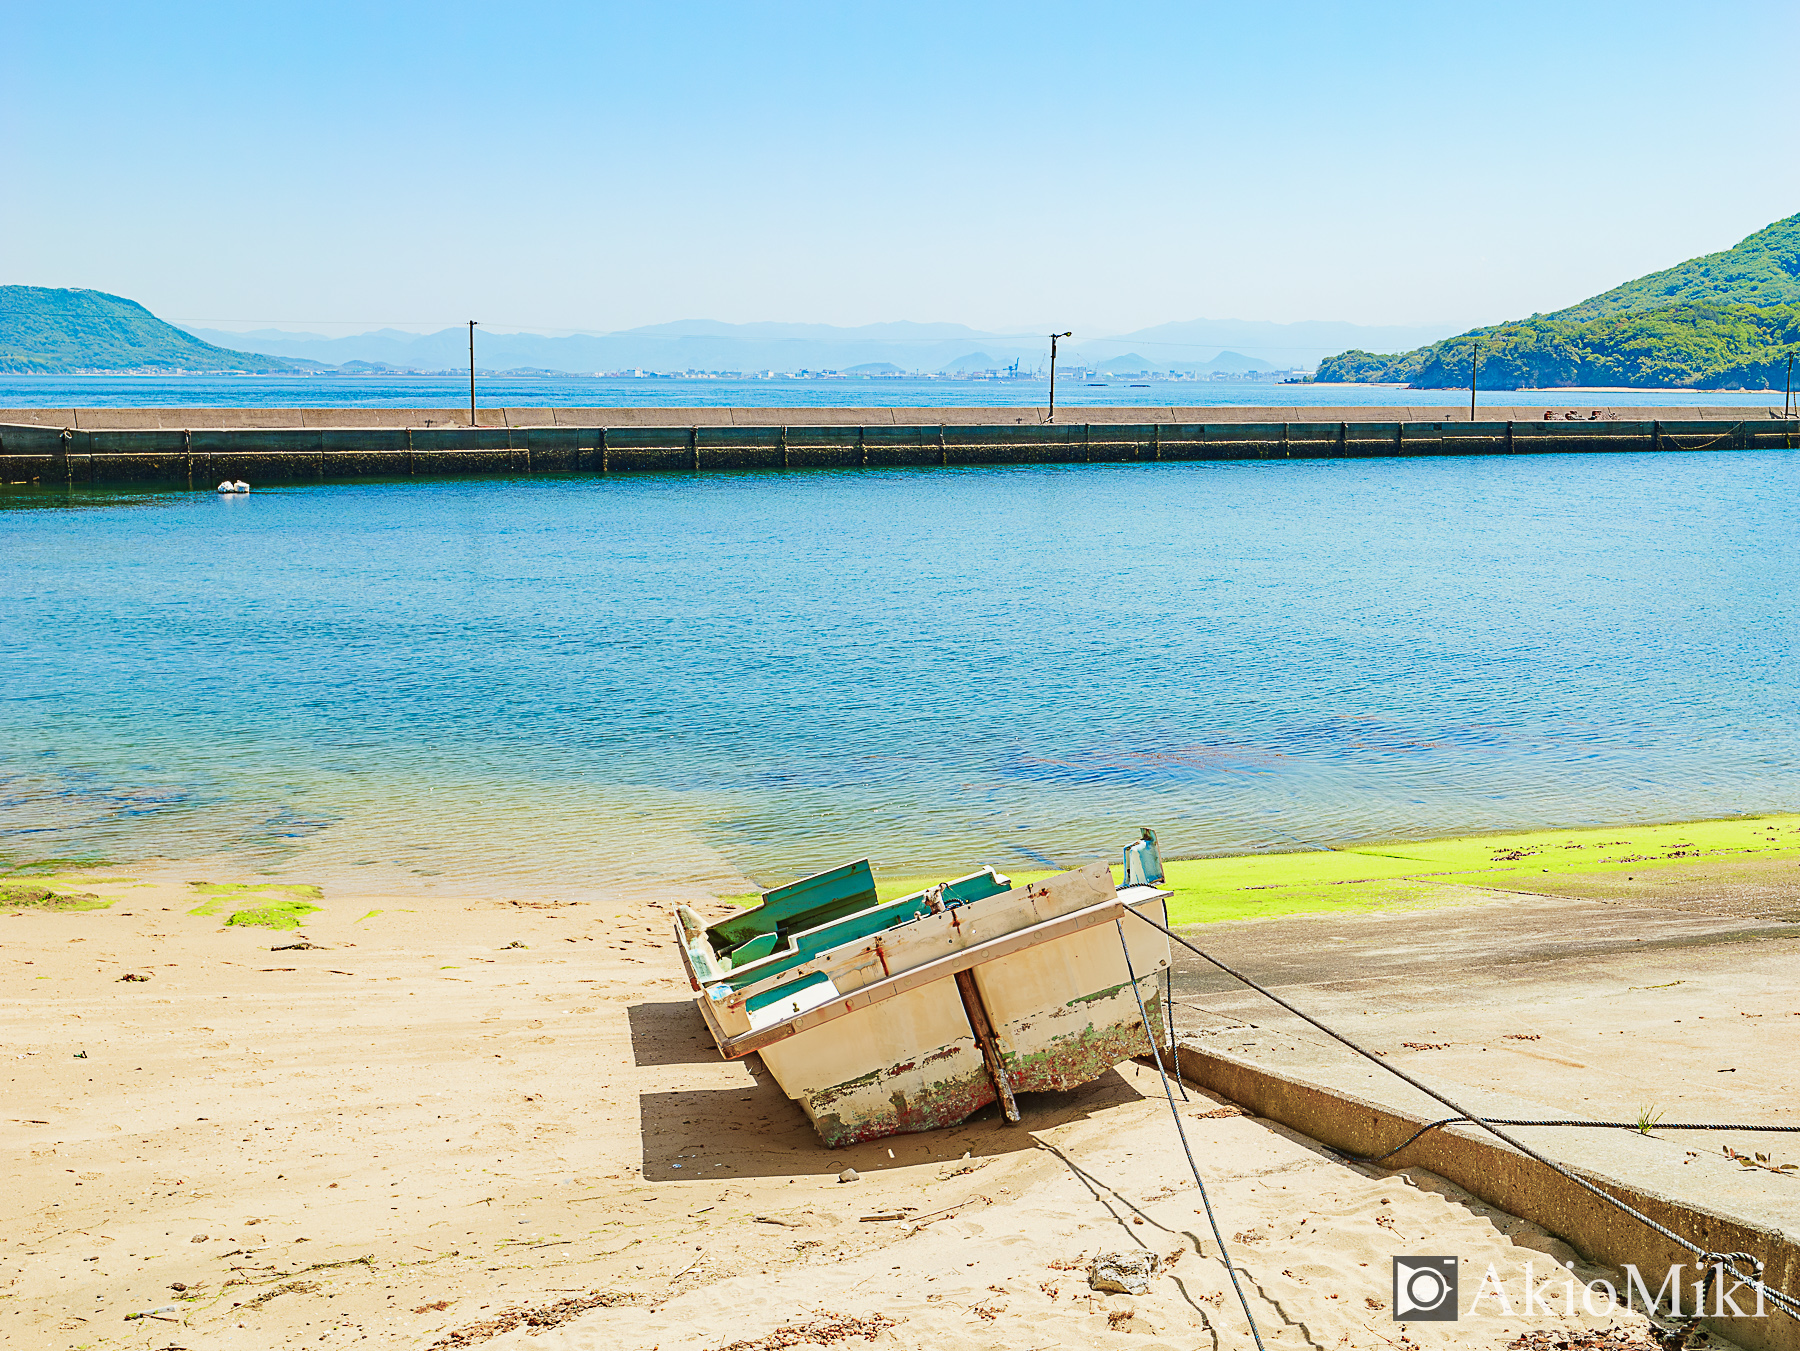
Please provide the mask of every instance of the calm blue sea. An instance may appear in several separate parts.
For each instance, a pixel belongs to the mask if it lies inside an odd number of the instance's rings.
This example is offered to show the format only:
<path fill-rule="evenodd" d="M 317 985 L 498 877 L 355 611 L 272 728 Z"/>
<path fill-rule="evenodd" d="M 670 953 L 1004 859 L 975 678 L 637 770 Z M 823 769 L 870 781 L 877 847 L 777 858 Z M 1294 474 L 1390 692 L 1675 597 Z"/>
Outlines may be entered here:
<path fill-rule="evenodd" d="M 1800 807 L 1800 624 L 1794 604 L 1800 455 L 1770 452 L 506 478 L 274 488 L 228 499 L 204 492 L 0 490 L 0 853 L 227 861 L 223 866 L 374 887 L 544 891 L 669 878 L 777 880 L 867 854 L 889 870 L 983 862 L 1021 870 L 1116 850 L 1139 824 L 1155 824 L 1175 854 L 1295 847 L 1495 828 L 1642 821 Z"/>
<path fill-rule="evenodd" d="M 768 379 L 608 378 L 567 376 L 542 378 L 484 377 L 478 381 L 478 400 L 483 407 L 605 407 L 1034 406 L 1047 402 L 1046 381 L 903 378 Z M 153 376 L 43 376 L 0 374 L 0 408 L 151 406 L 176 407 L 466 407 L 468 383 L 455 377 Z M 1058 405 L 1295 406 L 1467 405 L 1467 390 L 1411 390 L 1394 386 L 1290 385 L 1267 381 L 1075 381 L 1058 379 Z M 1615 391 L 1599 390 L 1481 391 L 1479 404 L 1603 407 L 1782 404 L 1783 392 Z"/>

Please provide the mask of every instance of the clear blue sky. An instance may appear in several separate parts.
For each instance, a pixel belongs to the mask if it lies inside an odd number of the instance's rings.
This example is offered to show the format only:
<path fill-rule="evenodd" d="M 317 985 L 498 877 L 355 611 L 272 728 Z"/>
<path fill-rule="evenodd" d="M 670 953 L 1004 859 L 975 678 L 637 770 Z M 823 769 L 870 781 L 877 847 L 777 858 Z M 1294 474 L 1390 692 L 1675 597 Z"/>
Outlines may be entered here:
<path fill-rule="evenodd" d="M 473 316 L 498 325 L 608 329 L 681 318 L 812 321 L 954 320 L 988 328 L 1095 333 L 1195 317 L 1476 323 L 1552 309 L 1632 276 L 1729 244 L 1800 207 L 1800 83 L 1788 73 L 1800 48 L 1800 4 L 1771 3 L 1496 4 L 367 4 L 60 3 L 8 6 L 0 281 L 114 290 L 173 318 L 241 327 L 434 326 Z"/>

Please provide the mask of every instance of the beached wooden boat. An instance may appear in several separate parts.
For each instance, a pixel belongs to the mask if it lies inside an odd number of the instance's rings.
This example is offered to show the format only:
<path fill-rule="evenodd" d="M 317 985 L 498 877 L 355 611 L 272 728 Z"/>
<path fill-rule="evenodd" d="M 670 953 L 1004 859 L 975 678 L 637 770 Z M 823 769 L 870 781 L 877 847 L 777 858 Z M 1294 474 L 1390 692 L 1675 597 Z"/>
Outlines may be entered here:
<path fill-rule="evenodd" d="M 828 1146 L 947 1126 L 998 1100 L 1008 1119 L 1017 1120 L 1016 1093 L 1074 1088 L 1163 1040 L 1159 976 L 1170 964 L 1169 940 L 1155 929 L 1124 916 L 1128 906 L 1166 924 L 1166 897 L 1154 834 L 1147 830 L 1126 852 L 1123 886 L 1103 860 L 1018 887 L 990 868 L 887 902 L 878 901 L 871 863 L 862 860 L 765 893 L 761 904 L 709 927 L 687 906 L 678 909 L 677 938 L 699 1008 L 727 1059 L 759 1052 L 774 1079 L 805 1111 Z M 1136 991 L 1121 942 L 1120 918 Z"/>

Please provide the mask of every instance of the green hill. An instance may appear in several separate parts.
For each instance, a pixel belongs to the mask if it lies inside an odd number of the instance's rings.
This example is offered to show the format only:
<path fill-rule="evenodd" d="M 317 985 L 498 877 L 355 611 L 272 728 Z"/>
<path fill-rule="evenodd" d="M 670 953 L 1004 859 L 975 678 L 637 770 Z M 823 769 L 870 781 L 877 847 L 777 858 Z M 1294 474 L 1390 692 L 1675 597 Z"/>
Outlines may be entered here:
<path fill-rule="evenodd" d="M 1800 214 L 1768 225 L 1730 249 L 1690 260 L 1674 267 L 1623 284 L 1547 317 L 1582 321 L 1605 318 L 1616 314 L 1681 305 L 1749 305 L 1763 307 L 1800 303 Z"/>
<path fill-rule="evenodd" d="M 1783 387 L 1789 355 L 1800 354 L 1800 214 L 1769 225 L 1733 247 L 1627 283 L 1554 314 L 1478 329 L 1408 353 L 1387 355 L 1352 350 L 1322 362 L 1314 378 L 1321 383 L 1404 383 L 1416 388 L 1467 387 L 1473 346 L 1481 343 L 1479 387 L 1497 389 L 1599 386 L 1769 389 Z"/>
<path fill-rule="evenodd" d="M 221 372 L 271 372 L 297 369 L 294 362 L 210 345 L 162 321 L 136 302 L 96 290 L 0 285 L 0 372 L 39 373 L 156 371 Z"/>

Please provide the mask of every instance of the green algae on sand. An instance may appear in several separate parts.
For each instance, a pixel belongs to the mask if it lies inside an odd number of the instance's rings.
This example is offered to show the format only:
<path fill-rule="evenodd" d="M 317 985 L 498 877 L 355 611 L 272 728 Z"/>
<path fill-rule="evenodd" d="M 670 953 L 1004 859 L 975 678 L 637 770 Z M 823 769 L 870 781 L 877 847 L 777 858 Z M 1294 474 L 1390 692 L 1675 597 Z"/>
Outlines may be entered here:
<path fill-rule="evenodd" d="M 52 884 L 60 879 L 48 878 L 40 882 L 0 881 L 0 908 L 21 910 L 29 909 L 53 912 L 83 911 L 105 909 L 114 903 L 90 893 L 75 891 L 60 891 Z"/>
<path fill-rule="evenodd" d="M 76 876 L 75 870 L 90 869 L 108 866 L 105 860 L 97 858 L 60 858 L 10 859 L 0 856 L 0 878 L 33 876 L 40 877 L 52 875 L 62 876 L 66 879 Z M 133 879 L 115 879 L 127 882 Z"/>
<path fill-rule="evenodd" d="M 1354 845 L 1339 849 L 1170 861 L 1166 866 L 1172 923 L 1184 924 L 1305 913 L 1366 912 L 1430 907 L 1505 894 L 1550 895 L 1622 895 L 1689 874 L 1727 877 L 1750 866 L 1800 860 L 1800 816 L 1780 815 L 1658 825 L 1549 830 Z"/>
<path fill-rule="evenodd" d="M 258 927 L 285 930 L 298 928 L 308 915 L 320 911 L 323 907 L 312 902 L 322 899 L 322 888 L 306 884 L 249 884 L 190 881 L 190 888 L 206 897 L 202 904 L 189 911 L 191 915 L 211 916 L 230 910 L 224 925 Z M 240 909 L 231 909 L 236 903 L 262 901 L 262 905 L 248 905 Z"/>

